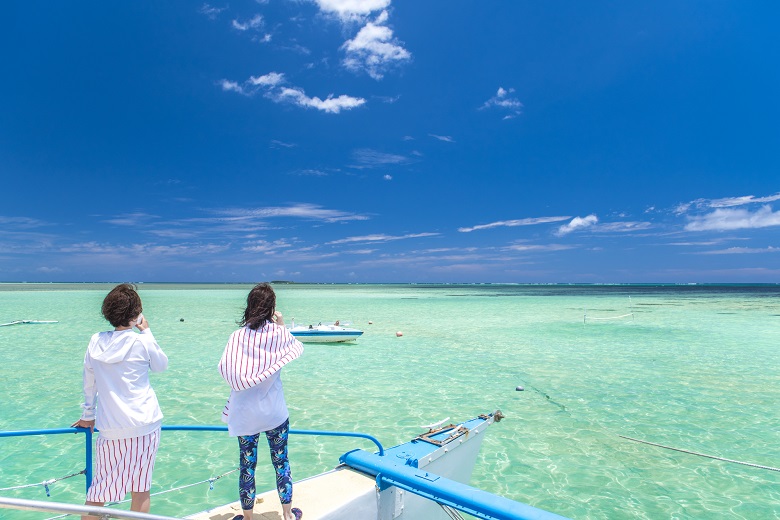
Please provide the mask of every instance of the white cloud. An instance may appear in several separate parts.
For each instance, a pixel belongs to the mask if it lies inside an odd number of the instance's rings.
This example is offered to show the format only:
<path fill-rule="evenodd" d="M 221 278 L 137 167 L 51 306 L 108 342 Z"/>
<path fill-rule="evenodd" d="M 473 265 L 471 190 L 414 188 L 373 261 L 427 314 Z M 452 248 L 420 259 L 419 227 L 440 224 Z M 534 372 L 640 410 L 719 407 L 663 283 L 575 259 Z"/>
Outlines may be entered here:
<path fill-rule="evenodd" d="M 294 173 L 298 175 L 305 176 L 321 177 L 328 176 L 328 173 L 315 169 L 310 168 L 298 170 Z"/>
<path fill-rule="evenodd" d="M 378 250 L 374 249 L 358 249 L 354 250 L 348 250 L 343 252 L 347 254 L 365 255 L 372 254 L 376 252 Z"/>
<path fill-rule="evenodd" d="M 10 217 L 0 216 L 0 225 L 7 228 L 24 229 L 28 229 L 47 225 L 44 222 L 36 219 L 25 217 Z"/>
<path fill-rule="evenodd" d="M 710 203 L 710 207 L 715 208 L 730 207 L 756 203 L 765 203 L 780 200 L 780 193 L 768 196 L 757 198 L 751 195 L 749 196 L 734 197 L 730 198 L 713 199 Z"/>
<path fill-rule="evenodd" d="M 223 91 L 231 91 L 236 92 L 243 95 L 249 95 L 245 91 L 241 85 L 234 81 L 224 79 L 220 81 L 221 88 L 222 86 Z"/>
<path fill-rule="evenodd" d="M 724 231 L 742 229 L 752 229 L 776 226 L 780 226 L 780 211 L 774 212 L 769 205 L 764 205 L 754 213 L 746 209 L 718 209 L 706 215 L 689 217 L 690 222 L 684 228 L 689 231 Z"/>
<path fill-rule="evenodd" d="M 761 197 L 756 197 L 752 195 L 746 196 L 728 197 L 717 199 L 706 199 L 702 198 L 689 202 L 680 204 L 673 210 L 678 215 L 686 213 L 692 208 L 703 209 L 708 209 L 725 208 L 745 205 L 750 204 L 762 204 L 775 201 L 780 200 L 780 192 L 772 195 Z"/>
<path fill-rule="evenodd" d="M 371 14 L 376 11 L 383 10 L 391 5 L 391 0 L 315 0 L 320 10 L 326 13 L 335 15 L 345 21 L 357 19 Z"/>
<path fill-rule="evenodd" d="M 378 80 L 382 79 L 385 71 L 394 66 L 411 59 L 411 55 L 393 35 L 393 30 L 381 24 L 386 23 L 388 18 L 387 11 L 383 11 L 374 22 L 368 22 L 353 39 L 346 41 L 342 46 L 346 54 L 343 62 L 346 68 L 355 72 L 365 71 L 372 78 Z"/>
<path fill-rule="evenodd" d="M 323 100 L 318 97 L 310 97 L 306 95 L 303 89 L 282 87 L 281 91 L 272 96 L 272 99 L 277 99 L 281 101 L 288 100 L 297 105 L 306 108 L 312 108 L 329 113 L 339 114 L 341 110 L 348 110 L 359 107 L 365 103 L 365 99 L 344 95 L 335 97 L 331 94 Z"/>
<path fill-rule="evenodd" d="M 105 255 L 117 257 L 126 256 L 196 256 L 202 254 L 211 254 L 223 252 L 229 249 L 229 245 L 207 244 L 174 244 L 168 245 L 146 244 L 118 244 L 102 243 L 94 242 L 78 243 L 60 248 L 59 252 L 96 255 Z"/>
<path fill-rule="evenodd" d="M 393 177 L 391 175 L 387 174 L 383 176 L 383 179 L 388 181 L 392 180 Z"/>
<path fill-rule="evenodd" d="M 480 108 L 485 109 L 493 107 L 501 109 L 507 112 L 504 119 L 510 119 L 522 113 L 523 104 L 517 99 L 508 95 L 514 92 L 513 87 L 507 90 L 501 87 L 499 87 L 496 94 L 484 103 Z"/>
<path fill-rule="evenodd" d="M 548 244 L 544 245 L 532 244 L 514 244 L 506 247 L 506 249 L 514 251 L 527 252 L 542 251 L 559 251 L 571 249 L 575 246 L 559 244 Z"/>
<path fill-rule="evenodd" d="M 254 30 L 262 28 L 263 24 L 263 17 L 258 14 L 246 22 L 240 22 L 234 19 L 232 22 L 232 26 L 236 29 L 240 31 Z"/>
<path fill-rule="evenodd" d="M 48 274 L 64 272 L 62 271 L 64 270 L 58 267 L 51 267 L 43 266 L 36 269 L 37 272 L 40 272 Z"/>
<path fill-rule="evenodd" d="M 732 254 L 749 254 L 772 253 L 780 253 L 780 247 L 767 246 L 769 247 L 762 248 L 733 247 L 721 250 L 703 252 L 699 254 L 713 255 Z"/>
<path fill-rule="evenodd" d="M 591 214 L 583 218 L 581 217 L 576 217 L 572 219 L 569 223 L 561 226 L 558 230 L 557 235 L 564 235 L 572 232 L 578 230 L 584 229 L 594 225 L 599 221 L 596 215 Z"/>
<path fill-rule="evenodd" d="M 244 95 L 251 96 L 260 91 L 264 92 L 264 96 L 276 102 L 289 102 L 304 108 L 312 108 L 329 113 L 337 114 L 344 110 L 349 110 L 365 104 L 366 99 L 343 95 L 336 97 L 332 94 L 325 99 L 307 96 L 302 88 L 282 86 L 286 81 L 283 73 L 271 72 L 261 76 L 252 76 L 242 85 L 230 80 L 220 80 L 223 91 L 234 91 Z"/>
<path fill-rule="evenodd" d="M 361 149 L 353 151 L 353 156 L 358 164 L 356 167 L 361 168 L 365 168 L 380 167 L 392 164 L 404 164 L 409 162 L 408 158 L 402 155 L 386 153 L 368 149 Z"/>
<path fill-rule="evenodd" d="M 199 11 L 199 12 L 204 15 L 213 20 L 216 19 L 221 12 L 228 8 L 217 8 L 210 5 L 205 2 Z"/>
<path fill-rule="evenodd" d="M 525 226 L 563 221 L 572 217 L 567 216 L 555 216 L 551 217 L 547 217 L 529 218 L 503 221 L 499 221 L 487 224 L 478 225 L 471 227 L 464 227 L 458 228 L 458 232 L 470 232 L 478 230 L 495 228 L 496 227 L 508 227 Z"/>
<path fill-rule="evenodd" d="M 251 209 L 237 208 L 230 208 L 218 210 L 217 213 L 228 217 L 241 218 L 272 218 L 289 217 L 334 222 L 352 220 L 369 220 L 366 216 L 346 212 L 339 210 L 326 209 L 314 204 L 298 204 L 285 207 L 272 207 Z"/>
<path fill-rule="evenodd" d="M 251 85 L 265 87 L 273 87 L 277 86 L 281 84 L 285 81 L 283 73 L 272 72 L 258 77 L 254 76 L 250 76 L 248 81 Z"/>
<path fill-rule="evenodd" d="M 445 136 L 433 134 L 429 134 L 429 136 L 444 142 L 448 142 L 452 143 L 456 141 L 450 136 Z"/>
<path fill-rule="evenodd" d="M 596 229 L 600 232 L 628 232 L 644 230 L 649 228 L 653 225 L 648 222 L 622 221 L 599 225 Z"/>
<path fill-rule="evenodd" d="M 242 251 L 268 253 L 275 252 L 281 249 L 286 249 L 292 246 L 285 240 L 281 239 L 271 242 L 263 240 L 258 240 L 250 243 L 241 248 Z"/>
<path fill-rule="evenodd" d="M 276 140 L 271 140 L 269 145 L 273 148 L 293 148 L 297 146 L 296 144 L 292 143 L 287 143 L 282 141 Z"/>
<path fill-rule="evenodd" d="M 326 243 L 330 245 L 349 243 L 362 242 L 384 242 L 434 236 L 440 235 L 438 233 L 419 233 L 415 234 L 410 234 L 398 236 L 380 234 L 376 234 L 361 236 L 349 237 L 329 242 Z"/>
<path fill-rule="evenodd" d="M 157 218 L 156 216 L 144 213 L 133 213 L 129 214 L 123 214 L 110 219 L 104 220 L 104 222 L 120 226 L 136 227 L 147 223 L 151 220 Z"/>

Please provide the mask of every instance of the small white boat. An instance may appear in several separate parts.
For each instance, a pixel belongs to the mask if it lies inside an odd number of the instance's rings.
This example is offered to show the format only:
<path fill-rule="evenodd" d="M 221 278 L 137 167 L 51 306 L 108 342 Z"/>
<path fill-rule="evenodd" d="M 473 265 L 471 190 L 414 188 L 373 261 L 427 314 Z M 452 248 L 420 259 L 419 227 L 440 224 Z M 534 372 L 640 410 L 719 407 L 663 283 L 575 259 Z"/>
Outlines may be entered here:
<path fill-rule="evenodd" d="M 364 333 L 361 330 L 341 325 L 331 324 L 305 325 L 295 325 L 293 321 L 293 325 L 288 329 L 295 338 L 304 343 L 326 343 L 354 341 Z"/>
<path fill-rule="evenodd" d="M 58 323 L 58 321 L 52 320 L 18 320 L 7 323 L 0 324 L 0 327 L 15 325 L 26 324 L 49 324 Z"/>

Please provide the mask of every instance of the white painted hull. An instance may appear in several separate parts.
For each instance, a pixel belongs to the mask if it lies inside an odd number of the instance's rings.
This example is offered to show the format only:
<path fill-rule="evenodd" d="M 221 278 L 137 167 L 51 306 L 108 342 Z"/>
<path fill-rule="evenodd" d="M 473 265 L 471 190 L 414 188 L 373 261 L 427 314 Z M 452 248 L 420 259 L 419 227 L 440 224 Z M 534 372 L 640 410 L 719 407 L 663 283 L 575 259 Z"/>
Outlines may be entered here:
<path fill-rule="evenodd" d="M 374 477 L 346 466 L 340 466 L 333 470 L 295 483 L 293 504 L 303 511 L 305 520 L 452 520 L 438 503 L 393 486 L 380 490 Z M 386 450 L 386 456 L 395 458 L 409 456 L 416 458 L 419 469 L 462 483 L 468 483 L 480 448 L 484 430 L 493 423 L 492 419 L 443 446 L 435 447 L 421 441 L 415 441 Z M 281 508 L 276 491 L 270 491 L 257 496 L 254 512 L 255 518 L 275 518 L 274 514 L 281 516 Z M 191 520 L 228 520 L 241 512 L 240 503 L 236 502 L 186 517 Z M 421 443 L 432 448 L 424 457 L 419 458 L 412 450 Z"/>
<path fill-rule="evenodd" d="M 354 341 L 364 333 L 357 329 L 347 327 L 331 325 L 319 325 L 317 326 L 297 326 L 289 329 L 291 333 L 295 338 L 304 343 L 333 343 Z"/>

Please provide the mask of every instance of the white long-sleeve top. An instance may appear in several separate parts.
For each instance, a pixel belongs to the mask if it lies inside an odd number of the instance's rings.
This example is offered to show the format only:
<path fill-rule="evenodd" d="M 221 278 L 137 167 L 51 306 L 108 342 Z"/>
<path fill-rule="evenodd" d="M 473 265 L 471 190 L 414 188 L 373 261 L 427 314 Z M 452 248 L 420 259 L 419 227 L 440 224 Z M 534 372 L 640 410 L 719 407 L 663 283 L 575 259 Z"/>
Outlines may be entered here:
<path fill-rule="evenodd" d="M 84 397 L 82 420 L 96 420 L 96 426 L 104 438 L 115 439 L 138 437 L 150 433 L 160 426 L 163 416 L 156 395 L 149 382 L 149 372 L 162 372 L 168 367 L 168 358 L 157 343 L 149 328 L 140 333 L 130 330 L 109 331 L 93 334 L 85 355 L 83 375 Z"/>
<path fill-rule="evenodd" d="M 230 396 L 223 410 L 222 420 L 228 424 L 229 435 L 234 436 L 252 435 L 278 427 L 288 418 L 288 410 L 286 406 L 280 372 L 282 367 L 302 354 L 303 346 L 285 327 L 269 322 L 257 330 L 244 327 L 231 334 L 218 367 L 220 373 L 231 388 Z"/>

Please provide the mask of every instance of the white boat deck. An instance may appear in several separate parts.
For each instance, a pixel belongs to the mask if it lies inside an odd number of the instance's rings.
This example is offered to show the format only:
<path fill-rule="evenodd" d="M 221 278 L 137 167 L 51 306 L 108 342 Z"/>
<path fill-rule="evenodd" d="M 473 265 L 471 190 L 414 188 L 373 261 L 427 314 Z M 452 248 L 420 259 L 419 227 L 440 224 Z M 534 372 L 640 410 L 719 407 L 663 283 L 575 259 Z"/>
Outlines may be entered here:
<path fill-rule="evenodd" d="M 376 512 L 376 483 L 374 479 L 349 468 L 340 468 L 328 473 L 294 483 L 293 507 L 301 508 L 304 520 L 326 520 L 332 518 L 366 518 L 360 513 L 373 506 L 374 516 Z M 276 489 L 257 495 L 252 520 L 282 520 L 282 511 Z M 241 504 L 237 501 L 230 504 L 220 506 L 185 518 L 193 520 L 230 520 L 236 515 L 242 514 Z M 345 504 L 349 504 L 352 512 L 344 511 Z"/>

